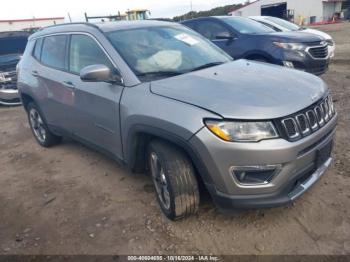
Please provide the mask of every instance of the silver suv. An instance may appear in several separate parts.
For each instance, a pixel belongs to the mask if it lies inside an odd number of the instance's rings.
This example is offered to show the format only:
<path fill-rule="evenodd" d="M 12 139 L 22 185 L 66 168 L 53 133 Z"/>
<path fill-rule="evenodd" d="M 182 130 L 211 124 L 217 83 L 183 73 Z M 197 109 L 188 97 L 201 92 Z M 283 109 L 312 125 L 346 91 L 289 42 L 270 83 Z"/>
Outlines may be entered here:
<path fill-rule="evenodd" d="M 233 61 L 228 55 L 195 32 L 178 24 L 156 21 L 106 23 L 98 25 L 83 23 L 52 26 L 38 32 L 31 36 L 22 59 L 18 67 L 18 86 L 23 105 L 28 114 L 30 126 L 36 139 L 41 146 L 48 147 L 59 143 L 62 137 L 71 137 L 107 154 L 118 161 L 127 165 L 135 172 L 150 172 L 160 207 L 167 217 L 174 220 L 193 214 L 198 210 L 200 199 L 199 189 L 207 190 L 218 208 L 224 211 L 238 209 L 278 206 L 289 203 L 301 195 L 320 178 L 332 161 L 331 153 L 337 118 L 328 88 L 322 80 L 310 74 L 269 64 L 244 60 Z"/>

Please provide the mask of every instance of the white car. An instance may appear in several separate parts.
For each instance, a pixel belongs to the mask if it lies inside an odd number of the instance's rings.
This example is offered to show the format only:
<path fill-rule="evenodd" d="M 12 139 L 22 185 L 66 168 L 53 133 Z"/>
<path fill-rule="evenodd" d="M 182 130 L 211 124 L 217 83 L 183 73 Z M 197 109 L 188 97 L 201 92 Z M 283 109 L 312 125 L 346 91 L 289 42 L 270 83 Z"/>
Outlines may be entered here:
<path fill-rule="evenodd" d="M 329 54 L 332 59 L 334 57 L 335 49 L 335 43 L 331 36 L 330 35 L 318 30 L 302 27 L 298 25 L 293 23 L 276 17 L 266 16 L 251 16 L 249 18 L 261 23 L 275 30 L 276 31 L 303 31 L 303 32 L 315 34 L 321 36 L 326 39 L 327 42 L 329 47 Z"/>

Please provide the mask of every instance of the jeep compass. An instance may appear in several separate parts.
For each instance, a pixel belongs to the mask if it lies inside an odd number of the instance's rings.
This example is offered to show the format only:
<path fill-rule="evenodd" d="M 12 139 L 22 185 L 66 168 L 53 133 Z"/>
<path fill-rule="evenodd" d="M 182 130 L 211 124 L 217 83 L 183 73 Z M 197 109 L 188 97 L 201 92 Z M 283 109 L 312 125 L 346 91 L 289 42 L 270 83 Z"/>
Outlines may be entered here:
<path fill-rule="evenodd" d="M 184 26 L 170 22 L 150 21 L 101 23 L 97 24 L 79 23 L 48 27 L 31 36 L 18 69 L 18 88 L 34 137 L 41 146 L 49 147 L 59 143 L 63 137 L 70 137 L 104 153 L 121 163 L 125 164 L 135 172 L 149 172 L 152 179 L 160 208 L 169 219 L 176 220 L 194 214 L 198 209 L 200 200 L 199 187 L 204 185 L 216 205 L 223 211 L 235 209 L 273 207 L 291 203 L 312 186 L 325 172 L 332 160 L 331 153 L 337 118 L 328 87 L 321 79 L 313 75 L 279 66 L 245 60 L 235 61 L 208 40 Z"/>

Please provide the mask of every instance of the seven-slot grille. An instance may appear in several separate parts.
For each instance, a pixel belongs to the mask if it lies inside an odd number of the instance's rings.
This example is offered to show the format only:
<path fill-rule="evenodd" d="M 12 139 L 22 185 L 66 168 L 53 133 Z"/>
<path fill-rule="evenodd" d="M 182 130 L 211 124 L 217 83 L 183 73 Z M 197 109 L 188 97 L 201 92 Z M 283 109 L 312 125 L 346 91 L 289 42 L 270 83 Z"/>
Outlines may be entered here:
<path fill-rule="evenodd" d="M 8 72 L 0 72 L 0 89 L 17 89 L 17 76 L 16 71 L 12 71 Z"/>
<path fill-rule="evenodd" d="M 322 46 L 310 47 L 308 50 L 309 54 L 314 58 L 319 59 L 324 59 L 328 57 L 328 45 L 326 44 Z"/>
<path fill-rule="evenodd" d="M 282 134 L 280 135 L 290 141 L 295 141 L 307 136 L 321 128 L 335 115 L 335 111 L 332 99 L 330 95 L 328 96 L 312 106 L 308 108 L 290 116 L 278 121 L 277 125 Z"/>

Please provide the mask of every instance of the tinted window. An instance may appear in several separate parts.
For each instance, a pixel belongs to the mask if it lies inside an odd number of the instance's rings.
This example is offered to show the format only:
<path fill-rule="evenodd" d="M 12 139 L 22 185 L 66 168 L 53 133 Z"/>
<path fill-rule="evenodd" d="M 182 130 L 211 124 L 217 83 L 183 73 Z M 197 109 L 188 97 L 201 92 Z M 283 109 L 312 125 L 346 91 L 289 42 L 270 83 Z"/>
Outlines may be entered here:
<path fill-rule="evenodd" d="M 297 25 L 288 21 L 279 18 L 273 17 L 265 17 L 265 19 L 283 27 L 289 30 L 294 31 L 300 30 L 302 28 Z"/>
<path fill-rule="evenodd" d="M 66 52 L 67 36 L 65 35 L 56 35 L 58 36 L 54 36 L 46 37 L 44 40 L 42 49 L 41 60 L 43 64 L 59 69 L 65 69 L 65 56 Z"/>
<path fill-rule="evenodd" d="M 267 23 L 263 21 L 256 21 L 258 22 L 268 27 L 269 27 L 277 32 L 280 32 L 281 30 L 271 24 Z"/>
<path fill-rule="evenodd" d="M 69 69 L 71 72 L 79 74 L 81 70 L 85 67 L 90 65 L 101 64 L 105 65 L 113 70 L 113 66 L 110 61 L 105 54 L 98 44 L 91 37 L 84 35 L 72 35 L 71 40 L 70 50 Z"/>
<path fill-rule="evenodd" d="M 33 55 L 36 59 L 40 61 L 41 53 L 42 46 L 43 40 L 43 38 L 40 38 L 36 40 L 35 46 L 34 50 Z"/>
<path fill-rule="evenodd" d="M 6 38 L 0 38 L 0 55 L 13 54 L 23 54 L 24 51 L 27 43 L 27 37 L 10 37 Z"/>
<path fill-rule="evenodd" d="M 229 25 L 237 31 L 243 34 L 260 34 L 271 33 L 275 31 L 266 26 L 248 18 L 238 17 L 225 17 L 227 18 L 222 18 L 222 22 L 223 21 Z"/>
<path fill-rule="evenodd" d="M 139 78 L 145 78 L 146 81 L 161 77 L 167 77 L 165 75 L 186 73 L 202 66 L 215 63 L 223 63 L 233 61 L 228 55 L 209 41 L 195 32 L 183 26 L 156 26 L 152 27 L 123 30 L 108 33 L 108 37 L 115 48 L 124 59 Z"/>
<path fill-rule="evenodd" d="M 198 21 L 197 24 L 196 28 L 198 32 L 207 38 L 211 40 L 216 38 L 219 35 L 229 35 L 230 33 L 224 26 L 218 23 L 211 21 Z"/>

